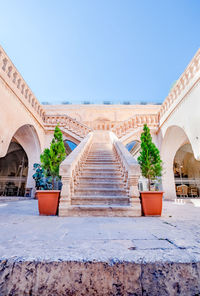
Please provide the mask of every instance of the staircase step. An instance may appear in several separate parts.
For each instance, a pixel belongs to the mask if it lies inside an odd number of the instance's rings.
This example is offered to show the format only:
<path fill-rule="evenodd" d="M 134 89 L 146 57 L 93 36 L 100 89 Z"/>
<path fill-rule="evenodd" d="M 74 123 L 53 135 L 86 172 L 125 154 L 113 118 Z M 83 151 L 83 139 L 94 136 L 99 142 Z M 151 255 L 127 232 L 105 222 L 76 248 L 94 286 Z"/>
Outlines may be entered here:
<path fill-rule="evenodd" d="M 101 182 L 106 179 L 107 180 L 112 181 L 123 182 L 123 178 L 120 176 L 111 176 L 109 175 L 105 177 L 104 175 L 100 175 L 96 176 L 92 175 L 83 175 L 79 177 L 79 182 L 84 181 L 82 180 L 89 182 L 93 182 L 95 179 L 98 183 L 99 180 Z"/>
<path fill-rule="evenodd" d="M 99 159 L 95 157 L 96 158 L 90 159 L 92 158 L 87 158 L 86 162 L 101 163 L 107 163 L 105 164 L 110 163 L 117 163 L 119 162 L 115 160 L 117 159 L 107 159 L 105 158 Z"/>
<path fill-rule="evenodd" d="M 115 165 L 90 165 L 86 164 L 83 166 L 83 170 L 99 170 L 112 171 L 116 171 L 120 170 L 120 167 L 117 165 L 113 166 Z"/>
<path fill-rule="evenodd" d="M 121 177 L 121 173 L 118 171 L 110 171 L 112 172 L 100 170 L 99 171 L 95 170 L 83 170 L 81 176 L 81 177 L 85 176 L 87 177 L 91 177 L 95 176 L 95 178 L 98 178 L 100 176 L 104 176 L 105 178 L 112 177 L 119 177 L 117 178 Z"/>
<path fill-rule="evenodd" d="M 96 158 L 92 159 L 88 159 L 84 162 L 89 163 L 95 163 L 100 164 L 98 163 L 103 163 L 108 164 L 106 163 L 111 164 L 109 163 L 113 164 L 111 163 L 116 164 L 120 163 L 119 162 L 115 160 L 107 159 L 100 159 L 100 160 Z"/>
<path fill-rule="evenodd" d="M 113 181 L 108 182 L 106 178 L 105 180 L 107 181 L 98 181 L 95 179 L 93 180 L 88 181 L 79 180 L 78 184 L 78 188 L 87 188 L 85 187 L 90 188 L 90 187 L 101 188 L 124 188 L 125 184 L 124 184 L 123 180 L 117 181 L 119 182 Z"/>
<path fill-rule="evenodd" d="M 78 196 L 76 195 L 72 197 L 72 205 L 129 205 L 129 198 L 126 196 L 113 196 L 115 197 L 109 196 Z"/>
<path fill-rule="evenodd" d="M 80 216 L 84 217 L 89 216 L 93 216 L 106 217 L 104 216 L 113 217 L 136 217 L 141 216 L 141 207 L 139 204 L 137 207 L 125 206 L 119 205 L 121 206 L 115 205 L 110 206 L 108 205 L 97 205 L 99 206 L 93 205 L 72 205 L 67 208 L 61 208 L 59 211 L 59 216 Z"/>
<path fill-rule="evenodd" d="M 93 187 L 87 188 L 80 188 L 79 185 L 75 191 L 75 195 L 82 196 L 80 195 L 92 196 L 96 195 L 107 196 L 111 196 L 126 195 L 126 190 L 123 188 L 97 188 Z"/>
<path fill-rule="evenodd" d="M 113 158 L 114 155 L 111 153 L 112 154 L 107 154 L 99 153 L 97 154 L 89 153 L 88 157 L 103 158 Z"/>

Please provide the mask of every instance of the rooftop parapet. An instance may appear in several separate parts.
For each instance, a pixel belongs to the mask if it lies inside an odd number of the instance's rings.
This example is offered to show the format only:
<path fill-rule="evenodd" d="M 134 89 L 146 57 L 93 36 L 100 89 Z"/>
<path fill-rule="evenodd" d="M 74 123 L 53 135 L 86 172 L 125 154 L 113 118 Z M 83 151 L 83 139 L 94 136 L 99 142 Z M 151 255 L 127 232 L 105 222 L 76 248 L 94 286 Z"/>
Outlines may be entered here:
<path fill-rule="evenodd" d="M 169 110 L 174 109 L 175 109 L 178 104 L 180 100 L 178 99 L 182 99 L 187 92 L 187 88 L 189 84 L 195 76 L 200 69 L 200 49 L 199 49 L 183 73 L 174 85 L 167 96 L 162 105 L 159 112 L 159 119 L 162 125 L 162 121 L 165 120 L 165 116 L 166 117 Z M 196 81 L 194 81 L 193 86 L 195 82 Z"/>

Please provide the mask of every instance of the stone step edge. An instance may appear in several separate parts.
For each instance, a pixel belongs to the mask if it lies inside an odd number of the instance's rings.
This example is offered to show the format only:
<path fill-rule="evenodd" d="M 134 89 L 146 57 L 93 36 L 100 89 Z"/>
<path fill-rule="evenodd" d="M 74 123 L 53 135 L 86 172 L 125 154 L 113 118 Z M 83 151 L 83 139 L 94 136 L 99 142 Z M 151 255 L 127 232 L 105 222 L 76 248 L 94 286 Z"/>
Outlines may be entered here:
<path fill-rule="evenodd" d="M 130 199 L 127 195 L 111 196 L 106 196 L 98 195 L 92 196 L 84 195 L 78 196 L 80 195 L 74 195 L 73 194 L 72 199 L 92 199 L 90 200 L 94 199 L 97 200 L 95 199 L 100 199 L 104 200 L 109 199 Z"/>
<path fill-rule="evenodd" d="M 79 180 L 82 179 L 96 179 L 94 180 L 102 179 L 106 179 L 104 178 L 112 180 L 114 179 L 115 181 L 116 179 L 119 180 L 123 180 L 123 178 L 120 174 L 120 176 L 116 175 L 118 176 L 110 176 L 110 175 L 105 177 L 103 176 L 98 176 L 90 175 L 92 176 L 88 175 L 81 175 L 79 176 Z"/>
<path fill-rule="evenodd" d="M 73 216 L 92 217 L 90 216 L 107 217 L 140 217 L 141 215 L 141 207 L 133 207 L 125 205 L 115 206 L 108 205 L 104 206 L 100 205 L 96 206 L 96 205 L 72 205 L 67 208 L 60 208 L 59 211 L 59 215 L 60 217 Z"/>
<path fill-rule="evenodd" d="M 125 192 L 126 190 L 125 189 L 115 188 L 101 188 L 95 187 L 91 187 L 89 188 L 84 188 L 79 191 L 84 191 L 85 191 L 89 189 L 91 191 L 109 191 L 107 192 L 114 191 L 121 191 Z M 80 190 L 78 189 L 74 191 L 78 191 Z"/>
<path fill-rule="evenodd" d="M 77 183 L 80 185 L 90 184 L 94 184 L 109 185 L 117 185 L 121 186 L 125 184 L 125 181 L 124 183 L 122 179 L 121 182 L 112 182 L 104 181 L 106 182 L 102 181 L 96 181 L 96 177 L 94 182 L 93 180 L 92 183 L 87 181 L 85 182 L 81 181 L 80 183 L 80 179 Z"/>

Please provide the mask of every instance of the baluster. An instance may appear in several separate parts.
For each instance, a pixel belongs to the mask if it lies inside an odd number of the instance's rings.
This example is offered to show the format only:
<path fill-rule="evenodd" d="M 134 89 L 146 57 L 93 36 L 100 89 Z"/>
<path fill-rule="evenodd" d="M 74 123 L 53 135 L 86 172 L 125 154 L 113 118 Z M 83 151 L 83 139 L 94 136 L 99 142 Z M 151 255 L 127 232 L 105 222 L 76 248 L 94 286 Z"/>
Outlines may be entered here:
<path fill-rule="evenodd" d="M 21 81 L 20 77 L 17 81 L 17 87 L 19 90 L 21 82 Z"/>
<path fill-rule="evenodd" d="M 3 66 L 2 67 L 3 71 L 6 71 L 6 67 L 8 62 L 8 59 L 4 58 L 3 61 Z"/>
<path fill-rule="evenodd" d="M 28 98 L 28 94 L 29 90 L 28 87 L 25 91 L 25 98 L 27 99 Z"/>
<path fill-rule="evenodd" d="M 7 74 L 9 78 L 11 77 L 12 67 L 13 66 L 9 66 L 8 69 L 8 70 Z"/>
<path fill-rule="evenodd" d="M 22 84 L 21 89 L 21 93 L 24 94 L 24 92 L 25 84 Z"/>
<path fill-rule="evenodd" d="M 18 75 L 17 72 L 14 72 L 13 74 L 13 78 L 12 82 L 15 84 L 16 83 L 17 75 Z"/>

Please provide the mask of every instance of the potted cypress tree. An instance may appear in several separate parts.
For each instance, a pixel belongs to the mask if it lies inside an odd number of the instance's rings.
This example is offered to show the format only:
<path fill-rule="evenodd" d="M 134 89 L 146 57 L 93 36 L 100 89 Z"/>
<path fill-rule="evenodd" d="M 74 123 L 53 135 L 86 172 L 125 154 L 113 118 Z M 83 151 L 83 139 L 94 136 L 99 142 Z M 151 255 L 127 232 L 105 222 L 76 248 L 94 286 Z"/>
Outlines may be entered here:
<path fill-rule="evenodd" d="M 150 130 L 146 124 L 144 124 L 143 131 L 141 135 L 141 148 L 140 155 L 138 158 L 138 162 L 140 166 L 142 175 L 144 177 L 148 180 L 148 191 L 142 191 L 141 194 L 142 206 L 143 212 L 145 216 L 160 216 L 162 212 L 162 204 L 163 192 L 159 191 L 151 191 L 151 183 L 156 181 L 160 177 L 162 176 L 162 161 L 160 157 L 160 153 L 158 149 L 152 141 L 152 136 L 151 138 Z"/>
<path fill-rule="evenodd" d="M 43 153 L 40 157 L 41 163 L 41 168 L 42 166 L 48 185 L 51 181 L 51 186 L 46 187 L 51 189 L 49 190 L 37 190 L 36 193 L 38 199 L 38 203 L 39 211 L 40 215 L 56 215 L 58 207 L 59 198 L 60 192 L 58 189 L 58 183 L 60 179 L 59 172 L 59 168 L 61 163 L 65 158 L 66 154 L 63 140 L 62 133 L 58 126 L 55 126 L 54 136 L 51 143 L 50 148 L 46 148 Z"/>

